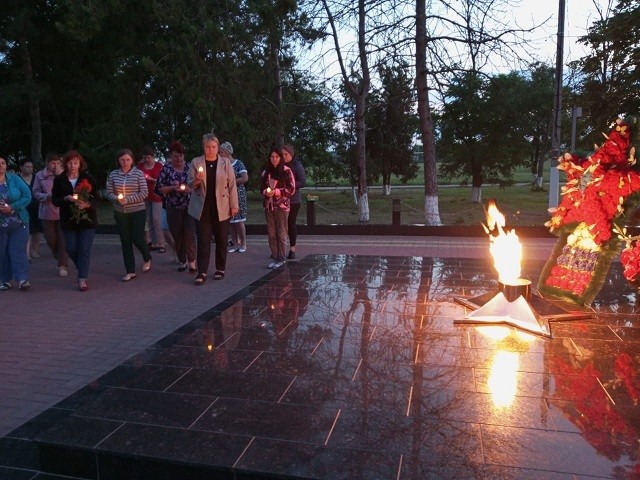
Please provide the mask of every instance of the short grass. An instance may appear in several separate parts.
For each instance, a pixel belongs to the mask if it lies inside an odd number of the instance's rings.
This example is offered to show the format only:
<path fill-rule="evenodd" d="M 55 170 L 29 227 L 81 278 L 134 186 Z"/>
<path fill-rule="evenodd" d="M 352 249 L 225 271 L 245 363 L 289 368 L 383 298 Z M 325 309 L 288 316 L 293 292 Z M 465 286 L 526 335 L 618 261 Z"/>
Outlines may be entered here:
<path fill-rule="evenodd" d="M 471 193 L 470 187 L 440 187 L 438 193 L 439 210 L 442 223 L 446 225 L 479 225 L 484 219 L 483 206 L 490 197 L 496 200 L 499 209 L 507 216 L 507 226 L 542 226 L 548 219 L 548 192 L 532 192 L 529 185 L 521 185 L 506 188 L 490 187 L 483 187 L 482 192 L 483 203 L 475 204 L 470 201 Z M 369 224 L 392 224 L 392 199 L 401 199 L 401 224 L 424 224 L 424 188 L 420 187 L 392 187 L 390 196 L 385 196 L 381 188 L 370 187 L 368 194 L 370 214 Z M 308 195 L 315 195 L 316 224 L 359 224 L 358 208 L 355 204 L 352 189 L 346 188 L 316 189 L 312 187 L 303 189 L 303 199 Z M 265 224 L 262 206 L 262 199 L 258 192 L 252 190 L 248 195 L 248 224 Z M 103 224 L 114 224 L 112 209 L 108 203 L 102 203 L 99 212 L 99 221 Z M 306 202 L 303 202 L 297 222 L 306 224 Z"/>

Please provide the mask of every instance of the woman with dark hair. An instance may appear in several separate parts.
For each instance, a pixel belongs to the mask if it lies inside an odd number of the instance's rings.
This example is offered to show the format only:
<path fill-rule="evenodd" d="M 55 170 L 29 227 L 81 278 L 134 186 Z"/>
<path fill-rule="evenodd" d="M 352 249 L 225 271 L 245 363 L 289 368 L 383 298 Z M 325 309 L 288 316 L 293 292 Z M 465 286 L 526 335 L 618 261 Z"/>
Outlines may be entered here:
<path fill-rule="evenodd" d="M 295 191 L 295 180 L 292 170 L 285 165 L 282 152 L 279 148 L 271 148 L 269 156 L 269 160 L 261 175 L 261 192 L 264 198 L 263 203 L 267 225 L 268 241 L 273 261 L 269 264 L 268 268 L 276 269 L 284 265 L 287 237 L 287 221 L 290 208 L 290 199 Z"/>
<path fill-rule="evenodd" d="M 289 167 L 293 172 L 295 180 L 295 191 L 291 198 L 291 207 L 288 218 L 288 226 L 289 248 L 288 259 L 295 259 L 297 236 L 297 225 L 296 227 L 297 216 L 301 206 L 301 196 L 300 189 L 304 187 L 306 183 L 306 176 L 304 167 L 299 159 L 295 154 L 294 146 L 286 143 L 283 147 L 283 157 L 285 165 Z"/>
<path fill-rule="evenodd" d="M 119 233 L 126 272 L 121 279 L 125 283 L 136 277 L 135 268 L 135 259 L 133 247 L 135 245 L 142 255 L 143 261 L 142 271 L 147 273 L 151 268 L 151 257 L 148 246 L 145 240 L 145 227 L 146 221 L 145 200 L 148 194 L 147 182 L 144 175 L 134 164 L 134 159 L 132 151 L 128 149 L 120 149 L 116 155 L 119 167 L 111 172 L 108 177 L 106 187 L 108 200 L 114 204 L 114 216 Z"/>
<path fill-rule="evenodd" d="M 212 132 L 203 136 L 203 155 L 195 158 L 191 161 L 188 176 L 188 186 L 193 189 L 188 209 L 189 214 L 196 219 L 197 249 L 197 264 L 198 274 L 195 280 L 195 285 L 201 285 L 206 281 L 211 251 L 211 238 L 215 238 L 215 262 L 216 270 L 213 276 L 214 280 L 221 280 L 225 275 L 225 271 L 227 255 L 227 244 L 230 218 L 238 213 L 239 208 L 235 174 L 229 159 L 218 155 L 219 140 Z"/>
<path fill-rule="evenodd" d="M 0 157 L 0 291 L 5 291 L 11 288 L 11 279 L 15 278 L 18 282 L 18 288 L 22 291 L 28 290 L 30 286 L 28 281 L 29 267 L 29 261 L 26 248 L 29 236 L 29 216 L 27 208 L 31 200 L 31 194 L 28 185 L 17 175 L 12 172 L 7 171 L 7 163 L 5 159 Z"/>
<path fill-rule="evenodd" d="M 60 223 L 63 232 L 66 251 L 77 268 L 77 277 L 79 290 L 85 293 L 88 289 L 87 282 L 89 271 L 92 246 L 97 224 L 97 187 L 95 179 L 87 173 L 87 163 L 78 151 L 73 150 L 68 152 L 63 156 L 62 163 L 63 172 L 55 177 L 53 183 L 51 200 L 54 206 L 59 207 Z"/>
<path fill-rule="evenodd" d="M 179 264 L 178 271 L 182 272 L 189 268 L 189 272 L 193 273 L 197 270 L 195 266 L 196 254 L 195 231 L 195 219 L 187 213 L 192 190 L 187 185 L 189 165 L 184 159 L 185 149 L 181 142 L 175 141 L 169 145 L 170 161 L 164 165 L 157 181 L 156 188 L 165 198 L 166 214 L 168 226 L 175 243 L 175 249 Z"/>
<path fill-rule="evenodd" d="M 162 169 L 163 165 L 155 160 L 155 151 L 151 146 L 146 146 L 142 148 L 141 156 L 141 160 L 136 167 L 144 174 L 147 183 L 148 195 L 145 200 L 146 218 L 146 229 L 145 234 L 148 246 L 151 251 L 158 251 L 158 253 L 163 253 L 167 250 L 164 245 L 164 237 L 161 226 L 162 197 L 155 192 L 156 183 Z"/>

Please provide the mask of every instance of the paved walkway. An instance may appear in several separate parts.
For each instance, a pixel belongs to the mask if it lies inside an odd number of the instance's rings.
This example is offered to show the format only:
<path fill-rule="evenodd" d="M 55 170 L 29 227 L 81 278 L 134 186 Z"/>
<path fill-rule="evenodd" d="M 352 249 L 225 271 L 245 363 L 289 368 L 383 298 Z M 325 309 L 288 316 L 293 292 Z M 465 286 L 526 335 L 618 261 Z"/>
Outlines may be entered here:
<path fill-rule="evenodd" d="M 125 284 L 119 281 L 124 272 L 118 238 L 113 235 L 97 235 L 94 247 L 88 293 L 77 292 L 74 269 L 67 278 L 57 278 L 57 267 L 43 245 L 41 258 L 34 260 L 31 271 L 32 290 L 25 293 L 14 289 L 0 294 L 0 437 L 61 400 L 189 321 L 268 273 L 268 250 L 265 236 L 250 236 L 248 252 L 229 254 L 226 278 L 222 281 L 209 280 L 203 287 L 192 285 L 194 275 L 176 272 L 169 253 L 155 255 L 152 270 Z M 299 236 L 298 255 L 323 253 L 398 256 L 427 256 L 469 258 L 488 256 L 488 240 L 483 238 L 333 236 Z M 523 239 L 525 259 L 546 259 L 552 249 L 554 239 Z"/>

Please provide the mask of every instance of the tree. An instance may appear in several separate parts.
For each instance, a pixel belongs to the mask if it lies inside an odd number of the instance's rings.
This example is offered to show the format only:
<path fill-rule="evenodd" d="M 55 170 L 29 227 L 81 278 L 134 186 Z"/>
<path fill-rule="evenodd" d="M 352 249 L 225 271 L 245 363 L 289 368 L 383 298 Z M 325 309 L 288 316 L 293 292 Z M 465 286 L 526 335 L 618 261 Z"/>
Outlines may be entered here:
<path fill-rule="evenodd" d="M 527 125 L 525 134 L 529 140 L 531 147 L 531 153 L 532 189 L 537 190 L 542 190 L 544 162 L 551 145 L 550 119 L 552 114 L 554 87 L 554 68 L 537 62 L 530 67 L 530 77 L 529 86 L 525 93 L 523 109 Z"/>
<path fill-rule="evenodd" d="M 351 75 L 347 71 L 339 38 L 335 18 L 327 0 L 321 0 L 329 22 L 342 77 L 345 88 L 355 104 L 356 144 L 356 162 L 358 173 L 357 177 L 358 185 L 357 193 L 359 212 L 359 221 L 364 222 L 369 221 L 369 211 L 366 160 L 366 125 L 365 121 L 366 101 L 370 86 L 370 75 L 369 62 L 366 47 L 366 6 L 366 0 L 357 0 L 357 56 L 358 60 L 357 65 Z"/>
<path fill-rule="evenodd" d="M 471 72 L 459 77 L 447 90 L 447 99 L 439 124 L 441 135 L 439 145 L 442 161 L 440 172 L 447 178 L 459 177 L 472 179 L 472 201 L 478 204 L 481 200 L 481 186 L 486 181 L 504 184 L 510 183 L 514 167 L 523 163 L 529 150 L 529 144 L 526 138 L 526 115 L 522 115 L 523 99 L 528 88 L 528 83 L 523 77 L 516 73 L 483 79 Z"/>
<path fill-rule="evenodd" d="M 415 177 L 419 167 L 413 160 L 412 142 L 418 126 L 418 119 L 414 112 L 415 94 L 411 78 L 408 73 L 408 66 L 404 64 L 392 65 L 379 66 L 379 76 L 381 80 L 381 87 L 372 92 L 367 115 L 369 155 L 369 176 L 372 181 L 377 181 L 381 176 L 385 195 L 389 195 L 391 188 L 391 175 L 396 175 L 404 184 L 408 180 Z"/>
<path fill-rule="evenodd" d="M 599 18 L 579 41 L 590 48 L 591 53 L 574 64 L 583 80 L 578 83 L 578 97 L 584 116 L 589 117 L 588 128 L 584 133 L 585 144 L 590 148 L 593 144 L 602 142 L 601 132 L 621 114 L 637 113 L 640 109 L 640 100 L 637 94 L 637 89 L 640 82 L 640 72 L 637 67 L 640 62 L 640 33 L 637 27 L 640 21 L 640 0 L 618 0 L 613 9 L 611 0 L 605 9 L 598 9 Z"/>

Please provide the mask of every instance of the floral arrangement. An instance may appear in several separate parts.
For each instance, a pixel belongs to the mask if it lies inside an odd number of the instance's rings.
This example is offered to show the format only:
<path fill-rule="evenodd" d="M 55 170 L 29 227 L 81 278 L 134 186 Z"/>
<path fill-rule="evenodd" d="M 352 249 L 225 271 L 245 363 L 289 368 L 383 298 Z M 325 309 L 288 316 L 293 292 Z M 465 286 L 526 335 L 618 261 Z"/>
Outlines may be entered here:
<path fill-rule="evenodd" d="M 635 148 L 632 144 L 632 128 L 637 121 L 634 117 L 616 120 L 609 134 L 605 136 L 605 142 L 586 158 L 566 153 L 559 158 L 558 169 L 565 172 L 567 180 L 561 190 L 562 198 L 559 206 L 551 211 L 551 218 L 545 225 L 552 231 L 559 231 L 560 238 L 549 261 L 543 270 L 538 287 L 539 291 L 580 304 L 587 305 L 591 303 L 603 284 L 611 262 L 619 250 L 622 240 L 627 242 L 628 254 L 623 254 L 622 261 L 628 260 L 631 268 L 640 273 L 640 246 L 634 256 L 631 252 L 636 248 L 632 244 L 640 238 L 625 237 L 626 230 L 618 225 L 624 225 L 640 199 L 640 173 L 634 170 L 635 161 Z"/>
<path fill-rule="evenodd" d="M 86 203 L 90 202 L 93 197 L 92 194 L 93 188 L 88 179 L 84 178 L 77 183 L 75 187 L 73 196 L 77 201 Z M 87 221 L 92 222 L 86 209 L 80 208 L 76 202 L 71 203 L 72 215 L 72 219 L 79 223 L 82 221 Z"/>

